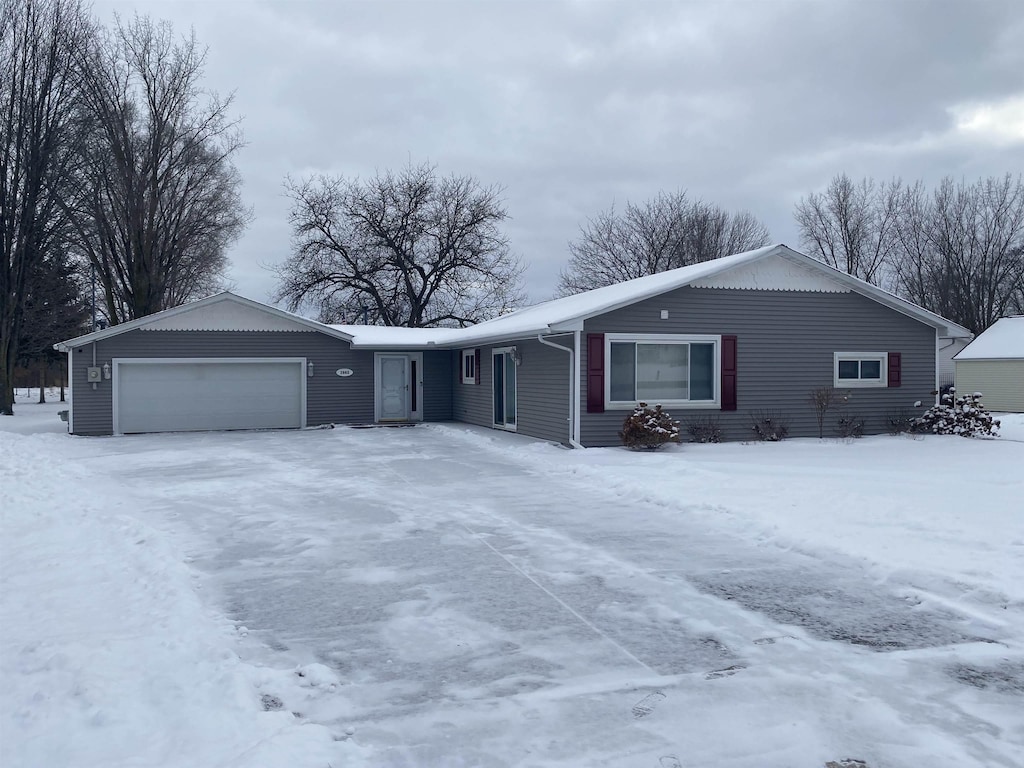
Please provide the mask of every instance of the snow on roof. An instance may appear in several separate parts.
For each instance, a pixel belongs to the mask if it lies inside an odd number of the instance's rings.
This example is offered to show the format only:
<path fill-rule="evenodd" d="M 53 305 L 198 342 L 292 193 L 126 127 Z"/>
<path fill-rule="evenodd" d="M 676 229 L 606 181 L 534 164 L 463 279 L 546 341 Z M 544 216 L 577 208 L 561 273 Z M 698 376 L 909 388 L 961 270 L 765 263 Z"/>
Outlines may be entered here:
<path fill-rule="evenodd" d="M 333 329 L 352 335 L 354 346 L 400 346 L 404 344 L 425 344 L 448 345 L 479 342 L 491 339 L 524 337 L 558 330 L 559 325 L 566 325 L 646 299 L 686 285 L 699 279 L 763 257 L 785 246 L 773 245 L 635 279 L 523 308 L 464 329 L 414 329 L 370 326 L 332 325 Z"/>
<path fill-rule="evenodd" d="M 456 336 L 470 329 L 437 328 L 417 328 L 365 325 L 352 325 L 330 324 L 330 328 L 353 337 L 353 345 L 357 347 L 371 347 L 380 348 L 385 347 L 404 348 L 452 343 L 457 343 Z"/>
<path fill-rule="evenodd" d="M 1002 318 L 986 330 L 953 358 L 957 360 L 982 359 L 1000 359 L 1017 358 L 1024 359 L 1024 316 Z"/>

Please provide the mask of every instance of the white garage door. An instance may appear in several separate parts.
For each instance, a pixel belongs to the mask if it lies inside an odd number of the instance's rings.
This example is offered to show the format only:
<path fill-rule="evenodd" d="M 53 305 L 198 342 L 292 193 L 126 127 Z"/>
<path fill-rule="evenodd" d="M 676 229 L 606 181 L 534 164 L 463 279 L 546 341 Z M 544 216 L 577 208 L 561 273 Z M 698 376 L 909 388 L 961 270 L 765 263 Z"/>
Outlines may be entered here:
<path fill-rule="evenodd" d="M 285 428 L 297 428 L 304 426 L 304 363 L 300 360 L 190 361 L 141 361 L 115 360 L 115 397 L 114 432 L 121 433 Z"/>

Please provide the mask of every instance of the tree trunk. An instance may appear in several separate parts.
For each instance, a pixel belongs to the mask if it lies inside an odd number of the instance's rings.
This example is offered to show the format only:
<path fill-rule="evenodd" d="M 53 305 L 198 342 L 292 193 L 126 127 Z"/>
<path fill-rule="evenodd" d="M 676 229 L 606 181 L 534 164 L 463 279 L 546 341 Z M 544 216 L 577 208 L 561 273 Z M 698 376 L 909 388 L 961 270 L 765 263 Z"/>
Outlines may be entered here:
<path fill-rule="evenodd" d="M 46 377 L 47 367 L 45 362 L 41 362 L 39 370 L 39 397 L 38 404 L 46 404 L 45 394 L 46 386 Z"/>
<path fill-rule="evenodd" d="M 65 377 L 64 362 L 62 358 L 58 366 L 59 370 L 60 394 L 60 402 L 66 402 L 65 393 Z"/>
<path fill-rule="evenodd" d="M 13 341 L 4 334 L 0 334 L 0 415 L 13 415 L 14 393 L 13 387 L 14 375 L 14 356 L 16 351 L 13 347 Z"/>

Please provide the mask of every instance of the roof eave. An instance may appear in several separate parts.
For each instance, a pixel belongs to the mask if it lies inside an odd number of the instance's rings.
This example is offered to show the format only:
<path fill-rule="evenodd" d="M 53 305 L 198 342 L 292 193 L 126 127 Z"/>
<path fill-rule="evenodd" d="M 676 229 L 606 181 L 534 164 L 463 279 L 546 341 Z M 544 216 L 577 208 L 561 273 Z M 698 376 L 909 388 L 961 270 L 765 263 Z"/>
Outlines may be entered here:
<path fill-rule="evenodd" d="M 226 291 L 193 302 L 175 307 L 140 318 L 54 344 L 53 349 L 64 353 L 81 346 L 145 327 L 157 321 L 169 318 L 224 301 L 232 301 L 264 312 L 273 316 L 289 320 L 330 336 L 351 342 L 351 335 L 326 325 Z"/>

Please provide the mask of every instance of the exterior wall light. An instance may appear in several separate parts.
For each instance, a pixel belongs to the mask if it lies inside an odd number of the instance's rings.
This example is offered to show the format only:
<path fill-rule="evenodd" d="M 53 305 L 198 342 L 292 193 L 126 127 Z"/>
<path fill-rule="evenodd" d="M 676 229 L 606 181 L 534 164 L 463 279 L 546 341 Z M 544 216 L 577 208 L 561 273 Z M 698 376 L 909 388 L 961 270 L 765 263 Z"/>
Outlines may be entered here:
<path fill-rule="evenodd" d="M 521 365 L 522 361 L 522 355 L 518 348 L 513 348 L 510 354 L 512 360 L 517 367 Z"/>
<path fill-rule="evenodd" d="M 103 378 L 108 381 L 111 377 L 111 367 L 109 362 L 105 362 L 102 367 L 103 373 Z"/>
<path fill-rule="evenodd" d="M 311 361 L 309 361 L 306 366 L 307 372 L 307 376 L 311 379 L 314 375 L 314 363 Z"/>

